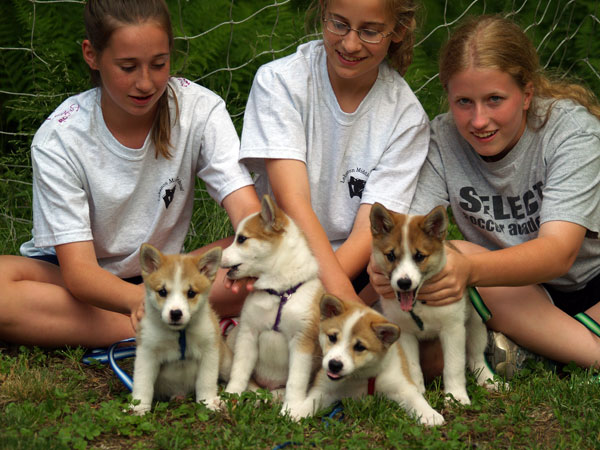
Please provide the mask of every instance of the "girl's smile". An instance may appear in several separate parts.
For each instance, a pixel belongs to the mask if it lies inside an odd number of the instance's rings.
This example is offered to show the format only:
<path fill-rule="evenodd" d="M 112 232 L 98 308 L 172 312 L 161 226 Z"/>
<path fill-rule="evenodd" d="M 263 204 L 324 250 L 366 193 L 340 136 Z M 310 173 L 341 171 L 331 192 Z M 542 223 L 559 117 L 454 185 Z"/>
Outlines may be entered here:
<path fill-rule="evenodd" d="M 323 36 L 327 57 L 328 74 L 335 92 L 339 86 L 351 80 L 353 88 L 362 88 L 369 89 L 377 78 L 379 65 L 386 58 L 391 41 L 399 42 L 401 38 L 390 32 L 394 30 L 394 24 L 386 11 L 382 0 L 331 0 L 325 12 L 325 23 L 323 23 Z M 385 37 L 378 43 L 368 43 L 360 39 L 358 30 L 371 30 Z M 330 31 L 327 20 L 333 20 L 335 24 L 353 28 L 343 36 Z"/>
<path fill-rule="evenodd" d="M 529 84 L 522 90 L 510 74 L 494 69 L 477 69 L 471 67 L 452 76 L 448 83 L 448 98 L 450 105 L 450 109 L 459 132 L 471 145 L 476 152 L 486 159 L 493 160 L 498 160 L 507 154 L 517 143 L 525 130 L 527 115 L 534 89 Z"/>
<path fill-rule="evenodd" d="M 168 35 L 160 25 L 154 22 L 149 21 L 134 25 L 124 25 L 114 31 L 105 49 L 99 54 L 93 49 L 88 41 L 84 41 L 84 56 L 91 68 L 100 72 L 102 83 L 102 109 L 106 125 L 113 131 L 124 126 L 130 126 L 134 121 L 150 128 L 153 122 L 157 103 L 165 91 L 170 73 L 170 52 Z"/>

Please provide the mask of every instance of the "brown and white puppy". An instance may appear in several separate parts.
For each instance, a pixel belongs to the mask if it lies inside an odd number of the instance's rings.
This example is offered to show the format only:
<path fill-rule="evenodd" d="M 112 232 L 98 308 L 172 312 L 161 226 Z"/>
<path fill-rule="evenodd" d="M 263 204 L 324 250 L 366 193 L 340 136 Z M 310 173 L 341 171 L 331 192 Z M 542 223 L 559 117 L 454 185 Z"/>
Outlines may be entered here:
<path fill-rule="evenodd" d="M 295 420 L 313 414 L 319 409 L 327 406 L 343 398 L 358 398 L 367 394 L 369 385 L 373 385 L 373 392 L 379 392 L 398 403 L 421 423 L 430 426 L 444 424 L 444 418 L 431 407 L 411 379 L 402 347 L 398 343 L 400 329 L 383 316 L 371 308 L 356 302 L 343 301 L 326 293 L 320 302 L 321 318 L 319 340 L 323 353 L 322 366 L 303 406 L 293 411 Z"/>
<path fill-rule="evenodd" d="M 149 244 L 142 244 L 140 256 L 142 273 L 146 290 L 145 305 L 145 314 L 138 326 L 132 397 L 140 403 L 130 405 L 134 413 L 142 415 L 150 410 L 153 398 L 166 399 L 177 396 L 184 396 L 195 390 L 197 402 L 203 402 L 211 409 L 217 409 L 220 405 L 217 389 L 218 378 L 227 379 L 231 363 L 231 353 L 222 339 L 217 317 L 207 299 L 221 259 L 221 248 L 217 247 L 201 255 L 184 254 L 166 255 Z"/>
<path fill-rule="evenodd" d="M 315 357 L 318 350 L 319 300 L 323 292 L 322 284 L 318 277 L 318 264 L 309 247 L 305 236 L 292 220 L 266 195 L 262 200 L 262 211 L 249 216 L 240 222 L 233 244 L 224 250 L 221 266 L 229 269 L 228 277 L 232 279 L 255 277 L 254 290 L 248 294 L 242 309 L 235 339 L 233 361 L 230 380 L 225 391 L 239 394 L 248 388 L 251 377 L 259 386 L 274 390 L 285 386 L 285 400 L 282 413 L 292 409 L 305 399 L 310 379 L 319 364 Z"/>
<path fill-rule="evenodd" d="M 466 389 L 466 364 L 476 376 L 478 383 L 489 388 L 497 388 L 496 384 L 487 381 L 493 378 L 493 374 L 485 362 L 484 352 L 487 341 L 486 327 L 466 295 L 460 301 L 443 306 L 429 306 L 417 301 L 418 292 L 425 281 L 439 272 L 445 265 L 446 257 L 444 240 L 447 232 L 448 219 L 445 209 L 441 206 L 436 207 L 428 215 L 417 216 L 398 214 L 387 210 L 383 205 L 377 203 L 372 206 L 370 215 L 373 240 L 373 253 L 376 263 L 390 279 L 391 285 L 397 296 L 396 300 L 381 298 L 381 305 L 385 316 L 400 327 L 402 331 L 400 342 L 406 352 L 411 375 L 421 392 L 425 391 L 423 376 L 419 361 L 419 349 L 418 340 L 440 339 L 444 358 L 443 378 L 445 391 L 462 404 L 471 404 Z"/>

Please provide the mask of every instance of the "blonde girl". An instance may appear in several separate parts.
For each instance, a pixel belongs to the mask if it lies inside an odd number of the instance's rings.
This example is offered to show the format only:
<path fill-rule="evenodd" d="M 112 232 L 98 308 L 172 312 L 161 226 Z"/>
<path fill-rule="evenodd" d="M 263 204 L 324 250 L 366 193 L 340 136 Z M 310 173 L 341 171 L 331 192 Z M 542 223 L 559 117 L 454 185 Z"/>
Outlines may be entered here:
<path fill-rule="evenodd" d="M 45 346 L 74 345 L 103 346 L 134 335 L 135 319 L 143 298 L 143 288 L 140 284 L 139 249 L 142 242 L 149 242 L 167 253 L 180 252 L 190 223 L 196 175 L 203 179 L 211 196 L 225 207 L 234 226 L 246 215 L 258 209 L 258 202 L 248 171 L 237 162 L 239 142 L 223 101 L 215 94 L 185 79 L 170 77 L 170 57 L 173 41 L 169 11 L 163 0 L 87 0 L 84 13 L 86 36 L 82 44 L 82 52 L 97 87 L 67 99 L 48 118 L 35 135 L 31 146 L 33 169 L 33 239 L 21 246 L 22 256 L 0 256 L 1 294 L 0 340 Z M 224 292 L 223 276 L 216 284 Z M 220 293 L 216 291 L 211 299 L 218 302 Z"/>
<path fill-rule="evenodd" d="M 484 16 L 469 20 L 453 32 L 440 57 L 440 79 L 447 93 L 450 112 L 432 120 L 432 138 L 427 160 L 423 167 L 411 211 L 420 214 L 439 204 L 449 205 L 465 240 L 456 242 L 463 254 L 451 253 L 444 270 L 423 289 L 419 299 L 434 306 L 456 301 L 468 286 L 475 286 L 494 316 L 487 324 L 494 332 L 491 352 L 508 374 L 518 368 L 527 354 L 521 347 L 550 359 L 564 363 L 572 361 L 584 367 L 598 367 L 600 359 L 600 339 L 579 322 L 584 322 L 593 330 L 600 331 L 592 319 L 600 319 L 600 159 L 600 109 L 594 94 L 580 85 L 550 78 L 541 70 L 536 49 L 519 26 L 499 16 Z M 372 279 L 382 292 L 385 279 L 374 273 Z"/>
<path fill-rule="evenodd" d="M 372 203 L 378 201 L 395 211 L 406 212 L 412 199 L 418 172 L 425 158 L 429 137 L 428 118 L 403 76 L 411 60 L 414 37 L 416 4 L 411 0 L 320 0 L 314 5 L 315 17 L 323 31 L 323 38 L 299 46 L 294 54 L 267 64 L 259 69 L 254 80 L 245 113 L 240 158 L 255 172 L 257 189 L 260 193 L 271 192 L 278 203 L 303 229 L 320 264 L 320 276 L 328 292 L 344 298 L 359 300 L 358 293 L 367 282 L 360 279 L 369 259 L 371 244 L 369 213 Z"/>

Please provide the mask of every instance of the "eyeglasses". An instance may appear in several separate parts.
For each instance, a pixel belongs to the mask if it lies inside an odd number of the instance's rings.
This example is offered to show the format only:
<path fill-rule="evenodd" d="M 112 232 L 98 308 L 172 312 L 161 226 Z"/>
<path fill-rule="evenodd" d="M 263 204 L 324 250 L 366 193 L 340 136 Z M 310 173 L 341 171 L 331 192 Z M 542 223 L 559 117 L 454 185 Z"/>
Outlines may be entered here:
<path fill-rule="evenodd" d="M 359 39 L 365 43 L 376 44 L 381 43 L 386 38 L 393 34 L 394 32 L 385 33 L 370 29 L 356 29 L 352 28 L 346 23 L 333 19 L 322 19 L 325 22 L 327 31 L 339 36 L 346 36 L 351 31 L 357 32 Z"/>

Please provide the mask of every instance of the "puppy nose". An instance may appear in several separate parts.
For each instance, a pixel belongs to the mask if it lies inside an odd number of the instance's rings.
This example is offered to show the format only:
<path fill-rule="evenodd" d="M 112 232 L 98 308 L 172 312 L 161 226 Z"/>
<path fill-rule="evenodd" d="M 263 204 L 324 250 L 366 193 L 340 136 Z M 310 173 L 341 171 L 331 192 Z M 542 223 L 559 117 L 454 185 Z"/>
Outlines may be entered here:
<path fill-rule="evenodd" d="M 170 313 L 170 317 L 173 322 L 176 322 L 180 320 L 183 314 L 181 310 L 177 309 L 175 310 L 171 310 Z"/>
<path fill-rule="evenodd" d="M 341 361 L 337 360 L 330 360 L 328 365 L 331 372 L 335 373 L 339 373 L 342 369 L 343 368 L 343 364 Z"/>
<path fill-rule="evenodd" d="M 411 280 L 408 278 L 400 278 L 402 279 L 398 279 L 397 284 L 398 288 L 404 291 L 408 290 L 411 286 Z"/>

